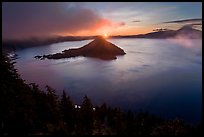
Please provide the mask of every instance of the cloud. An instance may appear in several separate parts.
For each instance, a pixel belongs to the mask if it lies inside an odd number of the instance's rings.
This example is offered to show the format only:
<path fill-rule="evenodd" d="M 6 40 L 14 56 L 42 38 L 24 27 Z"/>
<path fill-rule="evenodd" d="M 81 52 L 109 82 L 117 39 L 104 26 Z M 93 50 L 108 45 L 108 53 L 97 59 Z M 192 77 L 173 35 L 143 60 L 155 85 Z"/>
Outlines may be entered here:
<path fill-rule="evenodd" d="M 202 30 L 202 18 L 193 18 L 189 19 L 176 20 L 164 22 L 160 23 L 163 25 L 169 24 L 168 25 L 170 24 L 171 26 L 168 27 L 172 28 L 176 27 L 177 29 L 182 27 L 186 26 L 199 29 L 200 30 Z"/>
<path fill-rule="evenodd" d="M 71 3 L 59 3 L 55 2 L 51 3 L 42 2 L 42 3 L 33 2 L 25 3 L 27 2 L 21 3 L 6 3 L 4 2 L 2 6 L 2 32 L 3 38 L 17 39 L 27 38 L 33 36 L 46 36 L 54 34 L 64 34 L 73 35 L 80 34 L 80 32 L 89 32 L 87 33 L 96 32 L 106 26 L 111 26 L 116 25 L 115 27 L 126 25 L 122 22 L 114 22 L 110 20 L 103 18 L 100 14 L 93 10 L 83 7 L 83 4 Z"/>
<path fill-rule="evenodd" d="M 133 20 L 135 21 L 131 21 L 137 23 L 138 22 L 142 22 L 139 20 Z"/>
<path fill-rule="evenodd" d="M 187 19 L 181 20 L 177 20 L 165 22 L 162 23 L 191 23 L 198 22 L 202 22 L 202 19 L 200 18 L 196 18 L 192 19 Z"/>
<path fill-rule="evenodd" d="M 112 24 L 114 25 L 118 26 L 116 27 L 125 26 L 125 22 L 119 22 Z"/>

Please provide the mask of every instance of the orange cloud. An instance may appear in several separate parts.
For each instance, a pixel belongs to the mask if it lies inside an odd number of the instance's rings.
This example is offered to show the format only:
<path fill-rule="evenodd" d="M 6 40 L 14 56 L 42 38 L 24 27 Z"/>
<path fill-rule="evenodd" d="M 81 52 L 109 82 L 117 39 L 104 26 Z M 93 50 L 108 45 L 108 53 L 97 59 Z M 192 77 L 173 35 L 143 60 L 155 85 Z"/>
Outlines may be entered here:
<path fill-rule="evenodd" d="M 107 34 L 111 34 L 112 32 L 120 27 L 125 25 L 125 23 L 123 22 L 114 22 L 110 20 L 102 18 L 103 19 L 97 20 L 99 21 L 94 24 L 93 25 L 90 29 L 86 30 L 81 30 L 73 34 L 75 35 L 79 35 L 83 36 L 88 35 L 102 35 L 106 33 Z"/>

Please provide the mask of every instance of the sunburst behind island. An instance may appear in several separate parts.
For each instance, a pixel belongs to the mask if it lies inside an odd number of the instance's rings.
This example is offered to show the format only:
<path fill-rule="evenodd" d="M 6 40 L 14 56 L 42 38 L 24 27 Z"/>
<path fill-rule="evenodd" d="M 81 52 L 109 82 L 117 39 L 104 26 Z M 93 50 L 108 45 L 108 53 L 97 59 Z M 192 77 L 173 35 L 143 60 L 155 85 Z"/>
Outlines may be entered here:
<path fill-rule="evenodd" d="M 106 32 L 103 36 L 104 38 L 108 38 L 108 34 Z"/>

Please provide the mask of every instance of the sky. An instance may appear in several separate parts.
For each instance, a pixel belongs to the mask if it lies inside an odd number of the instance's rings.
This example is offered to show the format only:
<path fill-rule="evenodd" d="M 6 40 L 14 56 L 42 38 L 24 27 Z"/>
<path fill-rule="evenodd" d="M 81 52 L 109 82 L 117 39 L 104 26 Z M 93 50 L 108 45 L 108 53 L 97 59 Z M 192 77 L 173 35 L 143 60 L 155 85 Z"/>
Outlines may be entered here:
<path fill-rule="evenodd" d="M 170 29 L 175 30 L 185 25 L 191 25 L 196 28 L 202 30 L 202 2 L 75 2 L 7 2 L 2 2 L 2 39 L 24 39 L 32 37 L 43 37 L 60 35 L 61 36 L 82 36 L 105 35 L 103 34 L 112 35 L 132 35 L 149 33 L 157 29 Z"/>

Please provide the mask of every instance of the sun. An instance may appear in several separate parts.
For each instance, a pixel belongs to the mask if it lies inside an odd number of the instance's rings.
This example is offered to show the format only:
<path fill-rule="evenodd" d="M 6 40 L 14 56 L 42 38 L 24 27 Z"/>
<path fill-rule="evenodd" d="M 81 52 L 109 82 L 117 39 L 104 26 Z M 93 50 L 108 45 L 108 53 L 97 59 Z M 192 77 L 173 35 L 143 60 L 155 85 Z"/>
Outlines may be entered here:
<path fill-rule="evenodd" d="M 108 38 L 108 36 L 106 32 L 103 36 L 105 37 L 103 38 Z"/>

